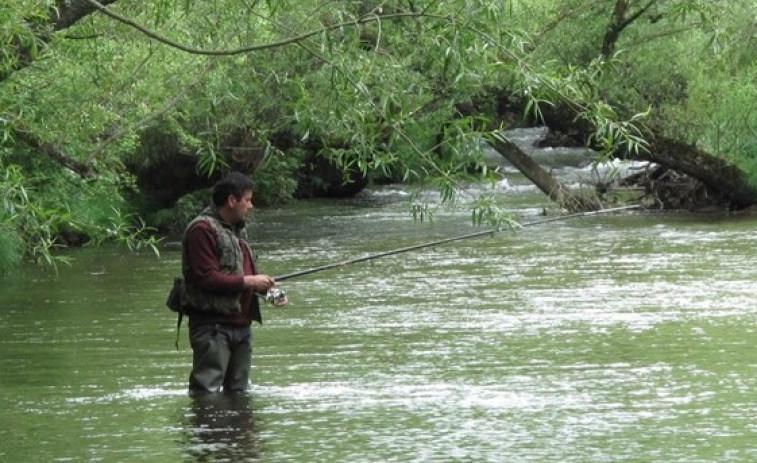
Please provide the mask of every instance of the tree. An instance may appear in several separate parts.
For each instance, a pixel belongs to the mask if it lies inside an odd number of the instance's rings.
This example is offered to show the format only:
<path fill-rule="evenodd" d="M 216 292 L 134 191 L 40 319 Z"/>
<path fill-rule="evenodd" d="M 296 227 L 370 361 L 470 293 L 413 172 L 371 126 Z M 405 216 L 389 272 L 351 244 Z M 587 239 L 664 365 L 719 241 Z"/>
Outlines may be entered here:
<path fill-rule="evenodd" d="M 14 8 L 7 6 L 0 10 L 2 23 L 11 26 L 2 29 L 3 42 L 7 44 L 0 52 L 0 83 L 16 71 L 32 64 L 39 56 L 43 55 L 54 33 L 69 28 L 96 10 L 96 5 L 86 0 L 47 0 L 40 2 L 22 2 Z M 100 0 L 99 5 L 108 5 L 116 2 L 116 0 Z"/>
<path fill-rule="evenodd" d="M 580 0 L 495 2 L 481 1 L 285 2 L 128 2 L 81 0 L 41 2 L 19 2 L 0 11 L 7 27 L 0 68 L 0 129 L 4 135 L 0 162 L 12 175 L 4 181 L 30 197 L 12 196 L 0 218 L 0 233 L 21 236 L 16 254 L 46 255 L 61 233 L 83 235 L 83 239 L 107 239 L 115 229 L 119 237 L 135 244 L 145 230 L 136 213 L 173 201 L 181 194 L 208 183 L 220 171 L 235 165 L 257 176 L 269 195 L 290 196 L 314 171 L 303 173 L 303 166 L 319 162 L 342 168 L 352 180 L 377 175 L 439 187 L 445 200 L 452 201 L 475 171 L 488 177 L 479 148 L 483 136 L 508 155 L 518 155 L 500 137 L 501 100 L 511 101 L 519 114 L 509 123 L 538 121 L 571 133 L 606 156 L 633 155 L 663 163 L 704 180 L 713 189 L 739 192 L 729 198 L 739 207 L 752 203 L 757 164 L 750 161 L 749 129 L 752 123 L 753 57 L 730 46 L 749 26 L 747 13 L 754 1 L 731 1 L 727 10 L 705 1 L 661 0 L 642 2 Z M 562 207 L 599 208 L 595 199 L 578 198 L 522 158 L 520 164 Z M 43 236 L 20 233 L 19 215 L 35 216 L 48 225 Z M 150 176 L 173 174 L 171 194 L 147 188 Z M 476 200 L 477 216 L 501 222 L 496 203 Z M 714 113 L 703 104 L 716 96 L 720 106 Z M 678 155 L 696 141 L 688 162 Z M 737 123 L 725 117 L 734 112 L 742 115 Z M 710 54 L 707 43 L 720 47 Z M 715 70 L 711 80 L 704 69 Z"/>
<path fill-rule="evenodd" d="M 649 108 L 643 124 L 634 122 L 636 135 L 645 142 L 635 145 L 632 156 L 654 162 L 699 181 L 715 196 L 723 199 L 725 205 L 737 208 L 749 207 L 757 200 L 753 162 L 742 156 L 744 146 L 737 142 L 725 150 L 722 142 L 713 140 L 702 128 L 711 123 L 718 127 L 714 140 L 737 139 L 723 133 L 722 128 L 727 126 L 735 135 L 749 130 L 754 114 L 748 101 L 725 96 L 730 93 L 751 92 L 752 84 L 722 85 L 713 93 L 712 82 L 752 80 L 752 66 L 734 72 L 735 37 L 741 37 L 740 28 L 750 28 L 750 22 L 739 26 L 737 20 L 754 6 L 754 2 L 731 2 L 726 10 L 711 2 L 649 1 L 636 3 L 619 0 L 612 2 L 578 2 L 588 6 L 583 10 L 589 17 L 610 17 L 604 29 L 596 28 L 596 37 L 602 37 L 598 63 L 575 68 L 575 84 L 564 87 L 558 81 L 554 84 L 574 96 L 568 98 L 546 97 L 557 104 L 544 109 L 544 120 L 552 129 L 571 134 L 580 141 L 590 143 L 602 152 L 623 156 L 612 145 L 604 146 L 592 137 L 605 130 L 611 138 L 616 128 L 592 117 L 597 111 L 585 111 L 584 105 L 576 106 L 575 101 L 611 103 L 605 110 L 620 111 L 621 119 L 631 117 L 634 109 Z M 723 123 L 720 114 L 713 114 L 709 108 L 695 106 L 703 83 L 708 90 L 707 98 L 724 101 L 722 114 L 743 116 Z M 565 58 L 571 54 L 562 53 L 567 64 L 580 61 L 585 52 L 579 49 L 573 59 Z M 621 55 L 612 56 L 618 45 L 624 47 Z M 709 73 L 718 75 L 712 79 L 701 77 Z M 692 132 L 687 130 L 691 126 L 701 127 Z M 578 43 L 591 44 L 591 39 Z M 573 23 L 569 31 L 576 31 Z"/>

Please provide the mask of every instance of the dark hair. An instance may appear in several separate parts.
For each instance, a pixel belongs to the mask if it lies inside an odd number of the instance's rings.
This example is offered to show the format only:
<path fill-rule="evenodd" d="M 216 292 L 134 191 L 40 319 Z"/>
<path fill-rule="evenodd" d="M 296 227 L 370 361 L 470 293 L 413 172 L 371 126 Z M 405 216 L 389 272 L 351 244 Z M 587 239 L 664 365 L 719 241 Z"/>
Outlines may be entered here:
<path fill-rule="evenodd" d="M 253 190 L 253 184 L 248 176 L 240 172 L 231 172 L 215 183 L 212 193 L 212 200 L 214 205 L 221 206 L 226 203 L 229 195 L 234 195 L 234 197 L 238 199 L 242 197 L 246 191 L 250 191 Z"/>

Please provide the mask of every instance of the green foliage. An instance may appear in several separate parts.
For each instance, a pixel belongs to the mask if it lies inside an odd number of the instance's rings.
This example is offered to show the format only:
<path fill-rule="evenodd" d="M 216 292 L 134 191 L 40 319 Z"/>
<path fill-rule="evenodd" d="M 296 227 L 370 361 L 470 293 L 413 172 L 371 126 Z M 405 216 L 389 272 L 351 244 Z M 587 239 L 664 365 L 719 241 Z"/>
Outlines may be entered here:
<path fill-rule="evenodd" d="M 742 145 L 738 153 L 738 158 L 734 161 L 747 175 L 751 184 L 757 186 L 757 143 L 753 140 Z"/>
<path fill-rule="evenodd" d="M 162 234 L 179 237 L 191 220 L 204 208 L 208 205 L 210 194 L 209 190 L 203 189 L 181 197 L 171 209 L 164 209 L 156 212 L 149 217 L 149 222 L 155 226 Z"/>
<path fill-rule="evenodd" d="M 148 167 L 176 151 L 196 157 L 198 173 L 209 175 L 230 169 L 229 140 L 243 132 L 247 148 L 264 153 L 254 177 L 258 203 L 285 202 L 297 188 L 299 166 L 313 153 L 374 178 L 386 178 L 439 189 L 442 201 L 454 204 L 468 182 L 489 178 L 480 149 L 481 139 L 496 128 L 496 101 L 478 104 L 505 91 L 538 121 L 547 105 L 564 105 L 597 130 L 593 142 L 607 153 L 643 151 L 647 146 L 641 135 L 646 127 L 692 142 L 732 162 L 754 177 L 755 75 L 754 0 L 713 1 L 665 0 L 629 3 L 629 14 L 640 13 L 619 32 L 612 57 L 600 55 L 616 2 L 588 0 L 515 0 L 501 3 L 481 0 L 353 2 L 219 1 L 114 2 L 108 9 L 128 19 L 130 24 L 101 13 L 89 15 L 65 31 L 52 32 L 51 6 L 69 4 L 50 0 L 23 0 L 0 5 L 0 166 L 7 167 L 4 180 L 5 208 L 0 220 L 0 263 L 18 262 L 19 254 L 54 263 L 61 233 L 82 235 L 92 242 L 119 241 L 132 248 L 154 247 L 150 232 L 126 199 L 135 187 L 126 166 Z M 171 211 L 163 211 L 148 219 L 163 231 L 192 218 L 200 204 L 188 197 Z M 494 197 L 473 198 L 472 221 L 498 226 L 507 223 Z M 414 202 L 412 212 L 421 221 L 433 217 L 434 206 Z M 85 166 L 95 172 L 94 178 L 75 174 L 71 166 Z M 19 134 L 30 134 L 36 143 L 21 142 Z"/>
<path fill-rule="evenodd" d="M 0 189 L 3 193 L 0 214 L 0 230 L 3 236 L 0 242 L 0 262 L 8 267 L 0 267 L 0 271 L 7 271 L 17 264 L 23 255 L 45 267 L 53 267 L 68 262 L 68 257 L 57 252 L 68 245 L 70 241 L 89 240 L 91 244 L 110 242 L 122 243 L 132 250 L 138 250 L 146 247 L 157 253 L 157 239 L 139 218 L 124 212 L 119 207 L 126 207 L 123 199 L 110 197 L 113 188 L 104 181 L 86 184 L 84 189 L 65 176 L 33 178 L 25 176 L 20 166 L 11 163 L 4 170 L 0 183 Z"/>
<path fill-rule="evenodd" d="M 489 195 L 484 195 L 476 200 L 472 206 L 471 218 L 473 223 L 480 226 L 487 225 L 497 230 L 502 230 L 505 226 L 509 228 L 514 228 L 519 225 L 513 218 L 511 214 L 507 213 L 500 205 L 498 200 Z"/>
<path fill-rule="evenodd" d="M 269 145 L 265 149 L 263 163 L 252 177 L 255 188 L 255 204 L 261 206 L 285 203 L 291 199 L 297 186 L 296 174 L 306 153 L 299 151 L 292 151 L 284 153 Z"/>
<path fill-rule="evenodd" d="M 0 274 L 2 274 L 9 270 L 14 268 L 21 262 L 23 255 L 23 248 L 24 244 L 21 239 L 15 231 L 7 227 L 5 220 L 0 220 Z"/>
<path fill-rule="evenodd" d="M 720 77 L 717 81 L 704 79 L 693 81 L 690 90 L 691 96 L 682 111 L 695 112 L 709 111 L 710 116 L 706 121 L 702 121 L 695 127 L 689 126 L 691 133 L 699 134 L 700 147 L 715 153 L 739 167 L 747 176 L 751 184 L 757 186 L 757 144 L 755 140 L 757 136 L 757 112 L 754 105 L 757 100 L 757 62 L 753 65 L 737 73 L 715 70 Z"/>
<path fill-rule="evenodd" d="M 0 180 L 0 191 L 3 191 L 2 206 L 0 210 L 0 228 L 3 232 L 3 239 L 0 245 L 4 247 L 0 253 L 4 256 L 2 262 L 6 267 L 0 268 L 3 272 L 8 270 L 17 263 L 20 255 L 27 254 L 40 264 L 55 265 L 66 260 L 63 256 L 54 256 L 53 249 L 61 245 L 56 242 L 56 234 L 62 224 L 65 224 L 69 216 L 65 211 L 44 207 L 34 201 L 34 188 L 30 187 L 18 166 L 11 165 L 6 168 L 3 176 Z"/>
<path fill-rule="evenodd" d="M 25 61 L 37 59 L 41 50 L 44 49 L 44 43 L 41 37 L 49 32 L 49 27 L 46 23 L 50 10 L 54 3 L 52 0 L 17 0 L 13 2 L 3 2 L 0 6 L 0 45 L 0 76 L 4 76 L 17 68 Z"/>
<path fill-rule="evenodd" d="M 414 220 L 422 222 L 429 221 L 433 221 L 434 219 L 435 210 L 426 202 L 412 202 L 411 205 L 411 213 Z"/>

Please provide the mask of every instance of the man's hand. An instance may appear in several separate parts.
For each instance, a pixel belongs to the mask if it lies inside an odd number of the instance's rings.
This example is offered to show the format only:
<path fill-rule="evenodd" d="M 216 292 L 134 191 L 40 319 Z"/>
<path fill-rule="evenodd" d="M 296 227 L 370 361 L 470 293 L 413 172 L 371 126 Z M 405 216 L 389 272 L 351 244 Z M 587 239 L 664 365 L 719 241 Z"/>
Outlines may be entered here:
<path fill-rule="evenodd" d="M 257 293 L 265 293 L 271 288 L 275 285 L 275 281 L 271 276 L 262 274 L 256 275 L 244 275 L 244 284 L 245 288 L 251 289 Z"/>

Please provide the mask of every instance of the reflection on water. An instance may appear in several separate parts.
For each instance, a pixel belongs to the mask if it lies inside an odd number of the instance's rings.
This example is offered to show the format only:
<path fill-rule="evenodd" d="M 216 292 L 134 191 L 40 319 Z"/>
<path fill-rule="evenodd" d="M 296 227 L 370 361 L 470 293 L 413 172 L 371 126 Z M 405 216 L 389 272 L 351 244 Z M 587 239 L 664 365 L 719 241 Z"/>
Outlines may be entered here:
<path fill-rule="evenodd" d="M 192 398 L 191 411 L 186 415 L 187 420 L 185 452 L 196 462 L 220 461 L 237 462 L 255 461 L 260 458 L 260 442 L 253 415 L 250 395 L 242 394 L 212 394 Z"/>

